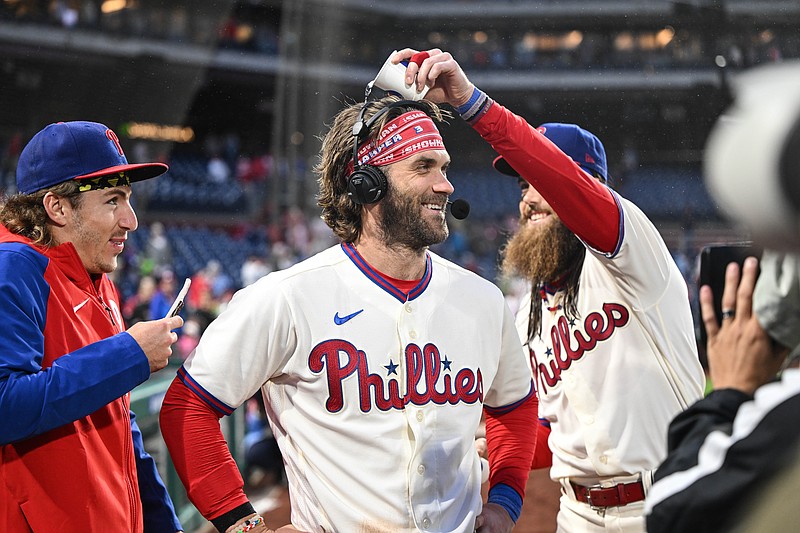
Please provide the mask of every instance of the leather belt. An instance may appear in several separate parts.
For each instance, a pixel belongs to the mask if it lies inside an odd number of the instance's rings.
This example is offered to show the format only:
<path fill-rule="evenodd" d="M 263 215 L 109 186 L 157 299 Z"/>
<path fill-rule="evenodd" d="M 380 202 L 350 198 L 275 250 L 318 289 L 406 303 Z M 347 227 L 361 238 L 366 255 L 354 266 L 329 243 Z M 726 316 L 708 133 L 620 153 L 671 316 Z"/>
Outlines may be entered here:
<path fill-rule="evenodd" d="M 578 501 L 589 504 L 594 509 L 599 509 L 622 506 L 635 502 L 641 501 L 645 499 L 645 494 L 644 487 L 640 479 L 638 481 L 627 483 L 621 483 L 608 487 L 603 487 L 599 485 L 591 486 L 583 486 L 570 481 L 570 484 Z"/>

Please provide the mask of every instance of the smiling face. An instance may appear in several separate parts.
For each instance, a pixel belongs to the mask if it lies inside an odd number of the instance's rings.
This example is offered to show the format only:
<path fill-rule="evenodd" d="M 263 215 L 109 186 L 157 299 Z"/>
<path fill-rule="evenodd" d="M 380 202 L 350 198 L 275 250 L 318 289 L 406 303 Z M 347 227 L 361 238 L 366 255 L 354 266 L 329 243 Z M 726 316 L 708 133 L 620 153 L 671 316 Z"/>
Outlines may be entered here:
<path fill-rule="evenodd" d="M 455 189 L 447 178 L 447 169 L 451 160 L 446 150 L 429 150 L 382 168 L 390 182 L 386 196 L 380 203 L 381 212 L 378 221 L 380 234 L 385 244 L 391 247 L 398 245 L 417 251 L 445 240 L 449 234 L 446 219 L 446 202 Z"/>
<path fill-rule="evenodd" d="M 58 242 L 72 242 L 83 264 L 90 274 L 110 273 L 116 269 L 118 256 L 122 253 L 128 232 L 136 229 L 138 225 L 137 217 L 130 203 L 131 187 L 125 186 L 88 191 L 81 193 L 81 200 L 76 208 L 70 207 L 65 210 L 65 222 L 59 233 Z"/>
<path fill-rule="evenodd" d="M 545 282 L 552 282 L 583 258 L 585 248 L 575 235 L 565 226 L 544 198 L 524 180 L 520 180 L 521 196 L 519 207 L 519 229 L 509 241 L 503 252 L 503 269 L 508 273 L 519 274 L 536 283 Z"/>

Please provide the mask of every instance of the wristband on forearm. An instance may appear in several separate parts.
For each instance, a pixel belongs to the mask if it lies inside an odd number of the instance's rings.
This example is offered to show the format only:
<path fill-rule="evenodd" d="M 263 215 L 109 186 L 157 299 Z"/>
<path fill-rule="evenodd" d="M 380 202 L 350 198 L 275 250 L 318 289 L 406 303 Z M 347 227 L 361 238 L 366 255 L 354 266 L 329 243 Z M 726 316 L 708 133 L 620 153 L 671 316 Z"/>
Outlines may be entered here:
<path fill-rule="evenodd" d="M 508 512 L 511 519 L 516 523 L 521 513 L 523 501 L 521 496 L 510 486 L 503 483 L 499 483 L 491 488 L 487 499 L 487 503 L 493 503 L 502 507 Z"/>
<path fill-rule="evenodd" d="M 227 529 L 241 521 L 243 521 L 243 518 L 257 513 L 250 502 L 246 502 L 227 512 L 211 520 L 212 523 L 217 530 L 221 533 L 225 533 Z"/>
<path fill-rule="evenodd" d="M 469 100 L 464 104 L 456 108 L 457 111 L 462 118 L 469 123 L 474 123 L 491 107 L 493 100 L 485 93 L 476 87 L 474 87 L 473 92 Z"/>

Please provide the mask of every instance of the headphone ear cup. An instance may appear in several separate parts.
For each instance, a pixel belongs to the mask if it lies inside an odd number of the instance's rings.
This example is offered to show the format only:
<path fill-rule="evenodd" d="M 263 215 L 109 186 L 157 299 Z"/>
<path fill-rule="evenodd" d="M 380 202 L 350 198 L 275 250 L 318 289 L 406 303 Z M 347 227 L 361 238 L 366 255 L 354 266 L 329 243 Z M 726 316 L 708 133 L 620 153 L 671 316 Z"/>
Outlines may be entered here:
<path fill-rule="evenodd" d="M 378 167 L 367 165 L 357 167 L 348 179 L 347 186 L 348 195 L 358 204 L 368 204 L 375 203 L 382 199 L 386 193 L 388 185 L 388 180 L 382 171 Z"/>

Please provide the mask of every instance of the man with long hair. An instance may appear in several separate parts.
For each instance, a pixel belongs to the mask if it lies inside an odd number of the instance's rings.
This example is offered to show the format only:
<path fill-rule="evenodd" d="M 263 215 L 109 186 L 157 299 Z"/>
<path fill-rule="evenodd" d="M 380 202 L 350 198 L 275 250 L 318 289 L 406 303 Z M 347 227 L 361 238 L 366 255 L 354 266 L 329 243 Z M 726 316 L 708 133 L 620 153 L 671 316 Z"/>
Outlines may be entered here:
<path fill-rule="evenodd" d="M 454 188 L 446 176 L 450 158 L 434 121 L 444 117 L 436 104 L 387 98 L 341 109 L 324 138 L 317 171 L 322 217 L 342 242 L 283 271 L 271 273 L 235 295 L 226 310 L 209 327 L 167 393 L 160 417 L 165 440 L 192 502 L 221 531 L 263 531 L 267 529 L 242 490 L 243 481 L 221 437 L 218 421 L 261 389 L 271 427 L 284 458 L 292 506 L 291 524 L 280 531 L 509 532 L 518 518 L 533 451 L 537 408 L 528 365 L 502 294 L 495 285 L 431 252 L 428 247 L 447 238 L 446 206 Z M 491 472 L 488 502 L 481 503 L 481 465 L 473 440 L 485 411 Z"/>
<path fill-rule="evenodd" d="M 518 313 L 517 324 L 522 344 L 527 348 L 539 398 L 540 415 L 550 427 L 551 477 L 562 486 L 557 531 L 601 533 L 605 531 L 636 533 L 644 532 L 644 501 L 654 470 L 665 456 L 667 427 L 672 417 L 702 396 L 705 377 L 698 358 L 686 283 L 656 228 L 636 206 L 609 188 L 605 149 L 597 137 L 574 124 L 546 123 L 536 129 L 473 85 L 450 54 L 437 49 L 424 52 L 427 57 L 421 64 L 410 62 L 404 83 L 430 87 L 426 99 L 449 103 L 499 154 L 494 168 L 518 178 L 521 188 L 519 207 L 520 227 L 504 251 L 504 269 L 530 280 L 530 295 Z M 390 58 L 396 63 L 420 53 L 408 48 Z"/>
<path fill-rule="evenodd" d="M 16 173 L 18 193 L 7 199 L 0 209 L 0 302 L 3 324 L 0 333 L 0 433 L 0 532 L 52 531 L 83 533 L 90 531 L 174 532 L 182 529 L 152 458 L 145 452 L 141 434 L 129 406 L 129 392 L 166 365 L 183 319 L 175 317 L 137 323 L 125 332 L 119 295 L 108 274 L 115 270 L 129 233 L 137 229 L 137 217 L 131 205 L 131 183 L 160 175 L 168 169 L 161 163 L 128 164 L 115 132 L 100 123 L 79 121 L 53 123 L 37 133 L 21 152 Z"/>

